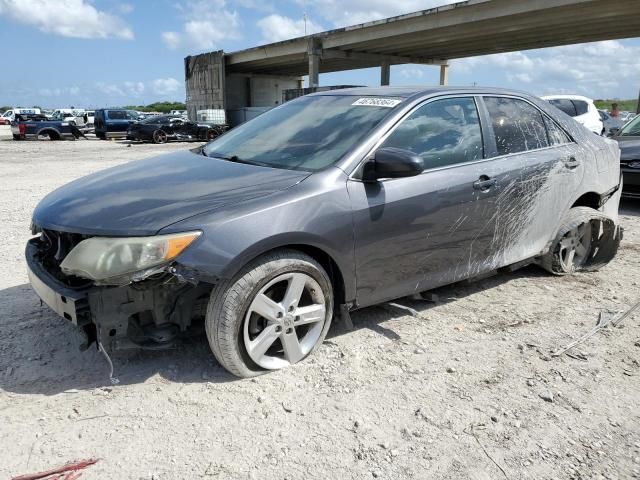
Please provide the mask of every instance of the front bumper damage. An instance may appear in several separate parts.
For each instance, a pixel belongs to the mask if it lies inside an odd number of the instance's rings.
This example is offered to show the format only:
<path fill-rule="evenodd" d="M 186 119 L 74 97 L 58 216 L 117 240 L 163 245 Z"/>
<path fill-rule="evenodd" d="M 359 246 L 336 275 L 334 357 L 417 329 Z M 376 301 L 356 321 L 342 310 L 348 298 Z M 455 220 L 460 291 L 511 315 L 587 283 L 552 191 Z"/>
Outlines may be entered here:
<path fill-rule="evenodd" d="M 171 347 L 177 338 L 187 333 L 195 319 L 203 318 L 212 285 L 197 281 L 184 275 L 175 265 L 147 279 L 121 286 L 98 286 L 89 282 L 80 286 L 67 284 L 60 275 L 48 270 L 44 264 L 38 238 L 33 238 L 27 243 L 26 258 L 29 279 L 32 287 L 44 303 L 61 316 L 75 325 L 84 333 L 86 341 L 80 348 L 87 349 L 94 341 L 106 351 L 111 352 L 118 350 L 139 348 L 148 349 L 161 349 Z"/>

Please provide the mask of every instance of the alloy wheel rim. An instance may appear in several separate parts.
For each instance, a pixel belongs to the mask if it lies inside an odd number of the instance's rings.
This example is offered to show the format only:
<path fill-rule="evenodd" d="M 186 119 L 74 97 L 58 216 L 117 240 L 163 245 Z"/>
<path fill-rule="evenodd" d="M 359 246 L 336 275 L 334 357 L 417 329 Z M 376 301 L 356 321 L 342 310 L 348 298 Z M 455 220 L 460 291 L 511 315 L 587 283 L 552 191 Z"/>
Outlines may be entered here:
<path fill-rule="evenodd" d="M 592 228 L 590 222 L 586 222 L 566 233 L 560 242 L 559 258 L 565 271 L 574 271 L 578 268 L 583 265 L 589 253 L 591 245 Z"/>
<path fill-rule="evenodd" d="M 164 143 L 166 140 L 166 133 L 162 131 L 157 131 L 156 133 L 155 131 L 156 141 L 159 143 Z"/>
<path fill-rule="evenodd" d="M 278 276 L 263 286 L 253 299 L 246 312 L 243 324 L 243 339 L 245 348 L 251 360 L 261 367 L 270 370 L 279 369 L 298 362 L 311 352 L 321 336 L 326 316 L 326 305 L 324 292 L 316 280 L 303 272 L 291 272 Z"/>

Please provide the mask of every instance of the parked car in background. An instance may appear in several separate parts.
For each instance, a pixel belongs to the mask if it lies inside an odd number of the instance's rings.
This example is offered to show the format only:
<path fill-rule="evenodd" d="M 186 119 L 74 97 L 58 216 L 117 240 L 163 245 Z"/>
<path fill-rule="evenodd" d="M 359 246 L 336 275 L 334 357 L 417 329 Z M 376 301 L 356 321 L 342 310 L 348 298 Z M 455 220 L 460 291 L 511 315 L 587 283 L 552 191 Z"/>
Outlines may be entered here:
<path fill-rule="evenodd" d="M 82 329 L 105 350 L 166 347 L 197 320 L 204 321 L 210 346 L 219 363 L 236 376 L 248 377 L 292 365 L 304 359 L 323 343 L 335 311 L 348 320 L 349 311 L 506 268 L 536 263 L 557 275 L 603 266 L 616 254 L 622 230 L 618 227 L 620 175 L 619 149 L 612 140 L 595 136 L 538 98 L 510 90 L 474 88 L 386 88 L 341 89 L 302 97 L 276 107 L 199 148 L 132 162 L 77 180 L 49 194 L 37 205 L 31 220 L 33 237 L 25 250 L 31 286 L 52 309 Z"/>
<path fill-rule="evenodd" d="M 619 130 L 625 122 L 619 118 L 615 118 L 610 115 L 607 111 L 603 110 L 597 110 L 603 123 L 604 135 L 608 135 L 612 133 L 612 131 Z"/>
<path fill-rule="evenodd" d="M 11 124 L 12 135 L 14 140 L 33 139 L 37 139 L 41 137 L 45 137 L 51 140 L 56 140 L 78 138 L 83 135 L 75 123 L 65 120 L 50 120 L 45 115 L 39 114 L 17 114 Z"/>
<path fill-rule="evenodd" d="M 126 137 L 129 126 L 138 120 L 137 112 L 131 110 L 121 109 L 98 109 L 95 111 L 94 126 L 96 138 L 104 139 L 118 137 Z"/>
<path fill-rule="evenodd" d="M 223 125 L 216 125 L 200 124 L 185 120 L 183 116 L 179 115 L 161 115 L 147 118 L 147 119 L 131 124 L 127 131 L 127 139 L 132 140 L 150 141 L 154 143 L 165 143 L 172 140 L 188 141 L 189 140 L 210 140 L 218 136 L 226 131 L 227 127 Z"/>
<path fill-rule="evenodd" d="M 621 151 L 621 169 L 623 176 L 623 196 L 635 198 L 640 198 L 640 116 L 636 116 L 619 130 L 614 130 L 612 139 L 617 141 Z"/>
<path fill-rule="evenodd" d="M 600 115 L 592 99 L 583 96 L 573 95 L 551 95 L 541 97 L 577 121 L 596 134 L 601 135 L 605 134 L 605 128 Z"/>
<path fill-rule="evenodd" d="M 21 114 L 27 114 L 32 115 L 37 114 L 41 114 L 41 110 L 38 108 L 14 108 L 3 112 L 2 117 L 7 124 L 9 124 L 15 120 L 15 116 Z"/>
<path fill-rule="evenodd" d="M 95 117 L 95 111 L 91 110 L 86 110 L 84 116 L 83 114 L 85 126 L 89 128 L 93 128 L 94 127 Z"/>

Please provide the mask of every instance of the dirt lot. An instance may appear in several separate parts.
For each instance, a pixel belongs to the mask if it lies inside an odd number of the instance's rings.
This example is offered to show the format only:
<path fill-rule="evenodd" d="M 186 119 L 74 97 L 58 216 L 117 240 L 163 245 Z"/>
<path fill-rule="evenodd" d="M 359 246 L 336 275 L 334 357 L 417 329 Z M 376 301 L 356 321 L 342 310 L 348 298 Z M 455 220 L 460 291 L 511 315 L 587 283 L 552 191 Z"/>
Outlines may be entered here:
<path fill-rule="evenodd" d="M 198 337 L 168 352 L 120 353 L 114 358 L 120 385 L 109 384 L 107 363 L 97 351 L 78 352 L 80 336 L 71 325 L 42 306 L 28 284 L 22 255 L 32 209 L 43 195 L 76 177 L 114 165 L 189 146 L 185 144 L 126 146 L 125 142 L 84 141 L 48 142 L 16 142 L 0 139 L 0 215 L 3 235 L 0 256 L 4 272 L 0 279 L 0 478 L 60 465 L 75 458 L 101 458 L 82 478 L 156 479 L 201 478 L 319 479 L 384 478 L 392 479 L 607 478 L 640 478 L 640 315 L 626 320 L 619 328 L 603 330 L 573 351 L 574 357 L 551 358 L 550 353 L 590 330 L 602 310 L 623 311 L 640 298 L 640 203 L 624 202 L 622 221 L 627 232 L 619 256 L 601 272 L 554 278 L 532 267 L 475 283 L 442 288 L 438 304 L 400 300 L 418 311 L 416 317 L 388 304 L 355 313 L 353 332 L 336 325 L 319 353 L 296 367 L 252 380 L 236 380 L 215 363 L 204 337 Z"/>

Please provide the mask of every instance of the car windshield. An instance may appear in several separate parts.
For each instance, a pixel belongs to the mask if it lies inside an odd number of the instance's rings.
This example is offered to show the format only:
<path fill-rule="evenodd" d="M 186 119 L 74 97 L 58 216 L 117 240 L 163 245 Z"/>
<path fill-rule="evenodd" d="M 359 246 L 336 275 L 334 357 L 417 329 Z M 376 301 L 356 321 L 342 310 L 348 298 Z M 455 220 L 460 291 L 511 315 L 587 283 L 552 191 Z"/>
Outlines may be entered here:
<path fill-rule="evenodd" d="M 277 168 L 316 171 L 335 163 L 369 133 L 402 99 L 375 97 L 361 98 L 353 96 L 327 95 L 305 97 L 286 103 L 263 114 L 248 122 L 237 127 L 205 146 L 203 152 L 206 156 L 232 159 L 236 161 L 251 163 Z"/>
<path fill-rule="evenodd" d="M 620 132 L 620 136 L 640 136 L 640 115 L 632 120 L 623 127 Z"/>

